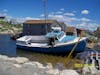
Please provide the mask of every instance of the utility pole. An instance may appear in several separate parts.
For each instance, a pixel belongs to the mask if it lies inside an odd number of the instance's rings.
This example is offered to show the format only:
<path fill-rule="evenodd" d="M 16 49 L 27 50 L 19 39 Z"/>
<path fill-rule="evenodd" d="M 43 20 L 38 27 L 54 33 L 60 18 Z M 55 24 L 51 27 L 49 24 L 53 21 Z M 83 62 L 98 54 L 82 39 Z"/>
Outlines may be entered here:
<path fill-rule="evenodd" d="M 48 31 L 47 32 L 47 27 L 46 18 L 47 20 L 46 13 L 46 0 L 43 0 L 44 4 L 44 16 L 45 24 L 46 34 Z"/>

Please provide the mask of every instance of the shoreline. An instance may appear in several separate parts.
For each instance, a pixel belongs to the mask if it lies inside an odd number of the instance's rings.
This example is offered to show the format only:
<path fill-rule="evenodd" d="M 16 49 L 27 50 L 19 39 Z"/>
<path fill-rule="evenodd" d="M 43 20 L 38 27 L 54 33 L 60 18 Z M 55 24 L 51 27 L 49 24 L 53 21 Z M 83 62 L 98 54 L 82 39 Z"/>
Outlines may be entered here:
<path fill-rule="evenodd" d="M 58 70 L 57 68 L 53 68 L 51 64 L 49 62 L 46 66 L 42 66 L 44 65 L 38 62 L 34 61 L 33 62 L 28 60 L 27 58 L 23 57 L 9 57 L 2 55 L 0 55 L 0 75 L 66 75 L 64 74 L 71 75 L 80 75 L 74 70 L 68 69 Z"/>

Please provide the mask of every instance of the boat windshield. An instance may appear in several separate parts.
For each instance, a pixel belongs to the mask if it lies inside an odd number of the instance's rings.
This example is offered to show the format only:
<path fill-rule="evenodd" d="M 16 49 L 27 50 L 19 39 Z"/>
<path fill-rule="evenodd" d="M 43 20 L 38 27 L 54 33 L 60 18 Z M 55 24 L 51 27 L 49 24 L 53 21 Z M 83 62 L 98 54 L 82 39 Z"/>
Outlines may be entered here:
<path fill-rule="evenodd" d="M 60 39 L 64 36 L 64 32 L 62 32 L 56 37 L 59 39 Z"/>

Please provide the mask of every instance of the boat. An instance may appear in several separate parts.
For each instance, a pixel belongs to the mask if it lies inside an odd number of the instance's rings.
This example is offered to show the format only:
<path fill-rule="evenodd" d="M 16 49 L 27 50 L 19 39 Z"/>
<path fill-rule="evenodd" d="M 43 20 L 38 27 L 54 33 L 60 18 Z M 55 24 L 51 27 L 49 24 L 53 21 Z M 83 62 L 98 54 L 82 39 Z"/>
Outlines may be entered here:
<path fill-rule="evenodd" d="M 63 54 L 71 52 L 71 51 L 75 45 L 77 43 L 78 43 L 74 51 L 75 52 L 77 53 L 80 52 L 84 51 L 86 47 L 86 41 L 87 37 L 80 37 L 82 38 L 75 36 L 77 35 L 66 35 L 64 31 L 62 31 L 60 27 L 53 27 L 51 32 L 49 32 L 45 35 L 41 36 L 34 36 L 28 35 L 21 37 L 16 40 L 17 41 L 16 44 L 18 49 L 26 50 L 35 52 L 44 53 L 60 54 Z"/>

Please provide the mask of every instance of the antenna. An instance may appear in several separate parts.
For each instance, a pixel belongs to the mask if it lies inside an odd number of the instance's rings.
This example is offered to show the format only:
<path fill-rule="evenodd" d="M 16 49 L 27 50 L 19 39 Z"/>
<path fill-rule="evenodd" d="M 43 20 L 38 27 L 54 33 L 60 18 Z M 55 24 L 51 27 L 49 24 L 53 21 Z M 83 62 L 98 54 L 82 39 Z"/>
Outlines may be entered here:
<path fill-rule="evenodd" d="M 47 20 L 46 13 L 46 1 L 48 0 L 43 0 L 44 4 L 44 18 L 45 22 L 46 34 L 47 32 L 47 27 L 46 18 Z"/>

